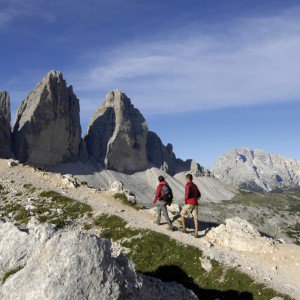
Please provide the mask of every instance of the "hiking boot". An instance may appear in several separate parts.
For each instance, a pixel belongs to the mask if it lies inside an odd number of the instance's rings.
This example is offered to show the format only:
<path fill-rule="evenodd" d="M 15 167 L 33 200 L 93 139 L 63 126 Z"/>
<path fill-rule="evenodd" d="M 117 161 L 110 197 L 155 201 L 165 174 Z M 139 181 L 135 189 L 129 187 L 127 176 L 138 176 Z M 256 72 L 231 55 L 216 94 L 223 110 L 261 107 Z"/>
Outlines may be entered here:
<path fill-rule="evenodd" d="M 181 227 L 180 230 L 182 233 L 186 233 L 186 228 L 185 227 Z"/>
<path fill-rule="evenodd" d="M 160 225 L 160 222 L 156 221 L 154 221 L 154 224 L 159 225 Z"/>
<path fill-rule="evenodd" d="M 170 231 L 174 231 L 176 229 L 173 227 L 168 227 L 167 230 Z"/>

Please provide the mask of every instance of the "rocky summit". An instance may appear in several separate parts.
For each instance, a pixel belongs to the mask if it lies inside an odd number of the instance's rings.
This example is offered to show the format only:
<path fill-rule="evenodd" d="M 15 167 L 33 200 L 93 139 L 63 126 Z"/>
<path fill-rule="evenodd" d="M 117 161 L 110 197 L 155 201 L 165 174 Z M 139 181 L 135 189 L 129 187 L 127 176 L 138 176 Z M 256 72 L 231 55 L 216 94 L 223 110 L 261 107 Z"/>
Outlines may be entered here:
<path fill-rule="evenodd" d="M 210 176 L 210 172 L 206 169 L 191 159 L 184 161 L 176 157 L 174 153 L 172 144 L 168 143 L 166 147 L 156 133 L 149 131 L 147 138 L 147 148 L 148 158 L 149 162 L 153 164 L 156 167 L 161 169 L 172 176 L 178 173 L 187 171 L 191 172 L 197 176 Z"/>
<path fill-rule="evenodd" d="M 239 149 L 234 149 L 220 157 L 213 165 L 210 170 L 220 181 L 238 188 L 254 191 L 270 191 L 275 189 L 299 187 L 300 183 L 300 160 L 290 159 L 274 154 L 269 154 L 261 150 L 252 150 L 248 148 L 237 148 Z"/>
<path fill-rule="evenodd" d="M 61 72 L 55 71 L 51 71 L 41 81 L 22 103 L 18 110 L 15 124 L 13 130 L 13 147 L 16 158 L 23 162 L 32 163 L 36 165 L 50 165 L 57 164 L 62 162 L 76 160 L 78 156 L 78 150 L 81 139 L 81 129 L 79 113 L 79 101 L 73 91 L 72 86 L 67 87 L 66 83 Z"/>
<path fill-rule="evenodd" d="M 10 158 L 12 154 L 11 151 L 12 142 L 11 141 L 11 129 L 10 124 L 11 120 L 10 103 L 10 99 L 8 93 L 5 91 L 1 92 L 0 93 L 0 158 Z"/>
<path fill-rule="evenodd" d="M 114 90 L 107 94 L 104 102 L 96 112 L 90 122 L 85 137 L 88 153 L 104 166 L 105 168 L 121 172 L 132 172 L 146 169 L 148 165 L 147 156 L 146 144 L 148 128 L 145 120 L 141 113 L 132 104 L 130 99 L 123 93 L 118 90 Z"/>

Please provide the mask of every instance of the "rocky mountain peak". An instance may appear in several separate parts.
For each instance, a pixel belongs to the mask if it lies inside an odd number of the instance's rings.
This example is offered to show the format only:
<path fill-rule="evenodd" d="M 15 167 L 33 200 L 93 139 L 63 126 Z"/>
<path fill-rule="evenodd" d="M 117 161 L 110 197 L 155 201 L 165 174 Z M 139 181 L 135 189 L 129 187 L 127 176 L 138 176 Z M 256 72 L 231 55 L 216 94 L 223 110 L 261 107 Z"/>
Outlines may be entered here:
<path fill-rule="evenodd" d="M 85 140 L 89 154 L 93 157 L 105 167 L 114 170 L 121 172 L 132 172 L 142 170 L 147 168 L 148 163 L 147 159 L 146 144 L 148 129 L 147 123 L 141 113 L 132 104 L 130 99 L 123 93 L 118 90 L 114 90 L 107 94 L 103 103 L 95 113 L 90 122 L 85 136 Z"/>
<path fill-rule="evenodd" d="M 62 74 L 60 71 L 50 71 L 36 86 L 28 95 L 21 105 L 18 110 L 15 124 L 13 130 L 13 137 L 14 151 L 17 158 L 22 162 L 27 162 L 39 165 L 50 165 L 77 159 L 78 153 L 78 149 L 81 137 L 81 130 L 79 112 L 79 101 L 73 92 L 73 88 L 67 86 Z"/>
<path fill-rule="evenodd" d="M 8 92 L 4 91 L 0 93 L 0 158 L 10 158 L 12 153 L 11 152 L 11 147 L 12 143 L 11 138 L 11 127 L 10 125 L 11 121 L 10 102 L 10 98 Z"/>
<path fill-rule="evenodd" d="M 9 95 L 7 91 L 3 91 L 1 92 L 0 93 L 0 113 L 10 124 L 11 120 L 10 101 L 10 99 Z"/>
<path fill-rule="evenodd" d="M 277 188 L 283 188 L 299 186 L 300 182 L 300 160 L 290 159 L 274 154 L 269 154 L 262 150 L 253 150 L 249 148 L 242 147 L 240 148 L 233 149 L 223 155 L 215 162 L 211 168 L 212 173 L 220 180 L 227 184 L 231 185 L 238 188 L 251 190 L 254 191 L 270 191 Z"/>

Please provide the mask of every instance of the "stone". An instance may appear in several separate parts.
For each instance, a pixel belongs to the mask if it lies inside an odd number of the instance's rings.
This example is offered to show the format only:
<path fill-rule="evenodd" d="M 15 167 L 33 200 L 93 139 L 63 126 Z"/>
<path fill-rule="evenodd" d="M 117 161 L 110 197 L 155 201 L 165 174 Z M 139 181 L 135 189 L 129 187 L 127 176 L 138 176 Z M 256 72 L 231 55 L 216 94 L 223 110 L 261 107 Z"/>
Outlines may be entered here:
<path fill-rule="evenodd" d="M 113 193 L 111 194 L 122 193 L 124 190 L 124 186 L 122 182 L 118 181 L 115 181 L 111 183 L 109 187 L 109 192 Z"/>
<path fill-rule="evenodd" d="M 167 173 L 172 176 L 178 173 L 185 172 L 189 172 L 196 176 L 210 176 L 210 172 L 206 169 L 191 159 L 184 161 L 176 157 L 174 153 L 172 144 L 167 144 L 167 146 L 163 145 L 161 140 L 155 132 L 149 131 L 147 137 L 147 153 L 149 162 L 153 164 L 155 167 L 159 168 Z"/>
<path fill-rule="evenodd" d="M 113 256 L 111 243 L 94 235 L 78 230 L 69 230 L 51 231 L 47 224 L 37 226 L 35 230 L 30 230 L 28 234 L 19 230 L 10 223 L 0 223 L 0 248 L 1 252 L 0 261 L 0 278 L 8 271 L 17 270 L 9 276 L 3 284 L 0 280 L 0 298 L 8 300 L 13 299 L 91 299 L 129 299 L 133 300 L 142 299 L 148 300 L 153 299 L 199 299 L 193 292 L 176 283 L 164 283 L 157 279 L 140 274 L 134 269 L 134 264 L 127 260 L 120 249 L 115 249 Z"/>
<path fill-rule="evenodd" d="M 299 187 L 300 183 L 300 160 L 286 158 L 275 154 L 269 154 L 261 150 L 252 150 L 249 148 L 238 148 L 230 151 L 219 158 L 213 165 L 210 170 L 218 179 L 224 183 L 235 187 L 241 189 L 258 192 L 269 191 L 276 189 Z"/>
<path fill-rule="evenodd" d="M 10 102 L 10 98 L 8 93 L 5 91 L 1 92 L 0 93 L 0 158 L 4 158 L 6 159 L 11 157 L 12 155 L 12 147 L 11 128 L 11 124 L 10 126 L 11 121 Z"/>
<path fill-rule="evenodd" d="M 87 131 L 84 138 L 89 155 L 96 159 L 104 168 L 121 172 L 129 173 L 144 170 L 148 166 L 146 145 L 148 129 L 146 121 L 140 112 L 132 104 L 130 99 L 123 93 L 118 90 L 114 90 L 107 94 L 105 101 L 96 112 L 89 123 Z"/>
<path fill-rule="evenodd" d="M 201 266 L 206 272 L 210 272 L 212 269 L 213 268 L 211 262 L 208 258 L 204 257 L 200 259 Z"/>
<path fill-rule="evenodd" d="M 224 224 L 222 224 L 217 227 L 213 228 L 208 232 L 206 236 L 209 241 L 235 250 L 240 251 L 260 253 L 271 253 L 275 251 L 274 241 L 268 238 L 264 237 L 248 222 L 238 217 L 226 219 Z"/>
<path fill-rule="evenodd" d="M 77 188 L 81 185 L 79 180 L 73 177 L 73 175 L 69 174 L 66 174 L 64 175 L 63 176 L 62 182 L 63 184 L 66 188 Z"/>
<path fill-rule="evenodd" d="M 14 167 L 19 165 L 19 161 L 15 160 L 9 160 L 8 163 L 9 167 Z"/>
<path fill-rule="evenodd" d="M 79 113 L 79 101 L 73 91 L 72 86 L 67 87 L 66 82 L 63 78 L 62 73 L 58 71 L 50 71 L 27 97 L 22 103 L 18 110 L 16 120 L 13 129 L 13 146 L 15 155 L 20 161 L 40 166 L 58 164 L 63 162 L 76 161 L 78 157 L 78 150 L 81 139 L 81 129 Z"/>

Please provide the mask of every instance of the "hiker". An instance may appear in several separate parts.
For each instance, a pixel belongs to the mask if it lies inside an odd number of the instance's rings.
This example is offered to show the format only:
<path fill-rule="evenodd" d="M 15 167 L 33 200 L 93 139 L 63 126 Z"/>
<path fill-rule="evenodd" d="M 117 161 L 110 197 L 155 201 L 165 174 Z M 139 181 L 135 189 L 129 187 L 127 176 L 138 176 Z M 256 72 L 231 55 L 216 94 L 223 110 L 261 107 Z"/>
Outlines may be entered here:
<path fill-rule="evenodd" d="M 157 207 L 157 213 L 158 213 L 157 217 L 157 221 L 154 222 L 159 225 L 160 225 L 161 213 L 162 212 L 168 224 L 170 230 L 174 231 L 174 228 L 168 214 L 167 207 L 168 203 L 170 205 L 172 201 L 173 197 L 172 191 L 168 184 L 165 180 L 163 176 L 159 176 L 158 178 L 159 184 L 156 189 L 156 193 L 153 204 L 154 204 L 159 200 Z"/>
<path fill-rule="evenodd" d="M 181 214 L 182 228 L 182 232 L 186 232 L 185 220 L 186 216 L 190 214 L 192 215 L 194 219 L 195 229 L 194 235 L 197 239 L 198 235 L 198 200 L 201 196 L 201 194 L 198 188 L 193 182 L 193 177 L 191 174 L 187 174 L 186 177 L 185 198 L 185 204 L 182 209 Z"/>

